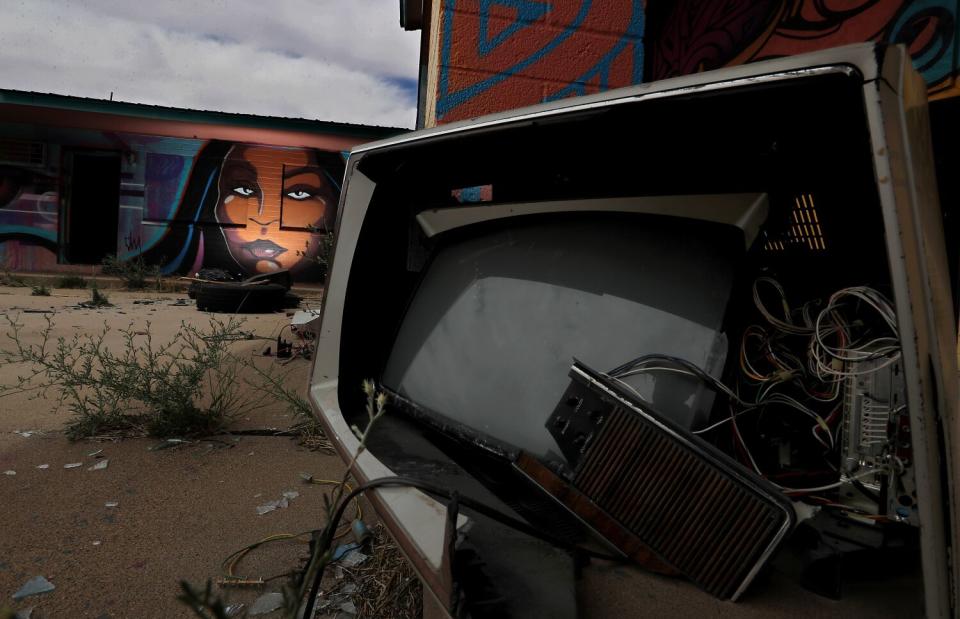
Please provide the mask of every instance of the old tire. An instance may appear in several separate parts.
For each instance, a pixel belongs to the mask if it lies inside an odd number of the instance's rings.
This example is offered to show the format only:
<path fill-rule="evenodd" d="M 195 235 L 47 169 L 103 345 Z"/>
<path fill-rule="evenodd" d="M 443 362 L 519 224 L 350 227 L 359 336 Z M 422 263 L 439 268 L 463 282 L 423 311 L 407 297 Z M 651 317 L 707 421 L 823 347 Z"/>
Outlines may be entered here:
<path fill-rule="evenodd" d="M 276 284 L 246 285 L 227 282 L 223 283 L 201 283 L 197 286 L 196 293 L 197 308 L 202 311 L 237 313 L 262 313 L 276 311 L 282 307 L 287 290 L 284 286 Z"/>

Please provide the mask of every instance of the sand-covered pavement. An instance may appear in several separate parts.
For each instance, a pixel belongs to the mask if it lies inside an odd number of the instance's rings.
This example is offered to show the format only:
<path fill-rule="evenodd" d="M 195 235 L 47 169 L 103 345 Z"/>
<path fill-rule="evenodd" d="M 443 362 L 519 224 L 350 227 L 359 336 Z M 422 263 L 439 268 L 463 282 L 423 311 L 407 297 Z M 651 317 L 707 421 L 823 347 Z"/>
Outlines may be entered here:
<path fill-rule="evenodd" d="M 4 514 L 0 531 L 0 609 L 34 609 L 32 617 L 176 617 L 193 615 L 175 599 L 181 578 L 199 584 L 219 576 L 222 559 L 239 548 L 272 534 L 302 532 L 322 526 L 322 487 L 301 482 L 300 471 L 322 478 L 339 478 L 344 468 L 337 457 L 307 450 L 291 437 L 225 436 L 168 449 L 151 449 L 161 442 L 154 438 L 70 442 L 61 431 L 69 412 L 55 412 L 52 401 L 17 395 L 0 398 L 0 502 Z M 115 308 L 92 310 L 72 308 L 90 295 L 85 290 L 54 290 L 50 297 L 30 297 L 30 288 L 0 288 L 0 335 L 9 330 L 3 315 L 16 316 L 29 340 L 51 319 L 57 336 L 99 330 L 105 323 L 114 329 L 133 324 L 139 330 L 150 320 L 154 340 L 161 343 L 173 336 L 182 321 L 203 327 L 210 318 L 191 305 L 174 305 L 184 295 L 108 291 Z M 240 573 L 266 577 L 296 568 L 307 545 L 282 542 L 254 553 L 240 565 Z M 273 403 L 246 414 L 231 427 L 238 429 L 287 428 L 293 421 L 281 405 Z M 244 329 L 271 338 L 288 319 L 282 314 L 247 316 Z M 12 594 L 34 576 L 43 576 L 56 587 L 52 592 L 14 602 Z M 258 516 L 256 506 L 278 498 L 288 489 L 300 493 L 286 508 Z M 235 342 L 236 353 L 257 357 L 267 344 L 265 340 Z M 291 384 L 305 385 L 309 363 L 303 359 L 292 362 Z M 11 383 L 23 370 L 22 366 L 0 364 L 0 383 Z M 267 589 L 232 593 L 233 600 L 248 602 Z M 122 339 L 115 332 L 108 336 L 109 345 L 118 346 Z M 103 458 L 109 461 L 105 469 L 89 470 Z M 257 358 L 257 363 L 272 363 L 273 358 Z M 23 311 L 53 309 L 52 314 Z"/>

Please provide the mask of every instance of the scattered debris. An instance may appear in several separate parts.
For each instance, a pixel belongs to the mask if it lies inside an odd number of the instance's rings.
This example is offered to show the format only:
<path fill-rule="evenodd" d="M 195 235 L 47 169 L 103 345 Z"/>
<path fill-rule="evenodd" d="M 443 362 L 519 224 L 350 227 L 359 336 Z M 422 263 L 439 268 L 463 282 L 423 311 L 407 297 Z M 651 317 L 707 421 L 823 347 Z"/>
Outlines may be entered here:
<path fill-rule="evenodd" d="M 99 540 L 95 540 L 91 542 L 93 546 L 97 546 L 101 545 L 101 541 Z"/>
<path fill-rule="evenodd" d="M 108 467 L 109 459 L 102 459 L 92 466 L 87 469 L 88 471 L 103 470 Z"/>
<path fill-rule="evenodd" d="M 256 511 L 258 515 L 263 515 L 272 511 L 288 507 L 289 501 L 299 497 L 299 492 L 287 490 L 283 492 L 281 498 L 277 500 L 273 500 L 256 507 Z"/>
<path fill-rule="evenodd" d="M 49 464 L 45 463 L 36 466 L 37 469 L 45 470 L 49 468 Z"/>
<path fill-rule="evenodd" d="M 279 359 L 289 359 L 293 353 L 293 343 L 286 340 L 278 336 L 277 341 L 277 348 L 276 357 Z"/>
<path fill-rule="evenodd" d="M 6 470 L 5 469 L 4 474 L 10 476 L 14 476 L 16 475 L 16 471 L 14 470 Z"/>
<path fill-rule="evenodd" d="M 271 501 L 257 507 L 256 511 L 258 515 L 263 515 L 277 509 L 288 507 L 289 503 L 288 499 L 285 497 L 282 499 Z"/>
<path fill-rule="evenodd" d="M 279 501 L 272 501 L 256 507 L 256 513 L 259 515 L 263 515 L 272 511 L 276 510 L 279 506 Z"/>
<path fill-rule="evenodd" d="M 263 594 L 258 598 L 251 607 L 248 614 L 251 616 L 267 614 L 282 607 L 284 601 L 282 593 L 274 592 Z"/>
<path fill-rule="evenodd" d="M 54 590 L 55 586 L 42 576 L 36 576 L 25 583 L 17 592 L 13 594 L 13 600 L 19 600 L 31 596 L 46 593 Z"/>
<path fill-rule="evenodd" d="M 97 309 L 115 307 L 109 300 L 109 298 L 95 287 L 91 289 L 91 299 L 86 301 L 81 302 L 75 307 L 81 309 Z"/>
<path fill-rule="evenodd" d="M 25 438 L 28 438 L 36 434 L 41 434 L 41 432 L 37 430 L 30 430 L 24 431 L 18 430 L 14 430 L 14 433 L 19 435 Z"/>
<path fill-rule="evenodd" d="M 359 519 L 354 519 L 351 525 L 351 528 L 354 538 L 358 544 L 363 545 L 370 537 L 370 532 L 363 520 Z"/>
<path fill-rule="evenodd" d="M 300 437 L 300 445 L 312 451 L 318 451 L 332 455 L 337 452 L 333 450 L 333 444 L 315 419 L 309 419 L 290 427 L 290 430 L 297 433 Z"/>
<path fill-rule="evenodd" d="M 292 314 L 288 313 L 292 318 L 290 322 L 291 326 L 299 326 L 308 325 L 321 317 L 320 312 L 315 310 L 301 310 Z"/>
<path fill-rule="evenodd" d="M 307 420 L 291 427 L 291 429 L 299 433 L 300 438 L 299 445 L 306 447 L 311 450 L 329 454 L 335 454 L 334 447 L 316 420 Z"/>
<path fill-rule="evenodd" d="M 245 605 L 242 603 L 234 603 L 236 604 L 231 604 L 225 607 L 224 610 L 226 617 L 234 617 L 239 616 L 241 612 Z"/>
<path fill-rule="evenodd" d="M 342 544 L 337 547 L 334 552 L 331 559 L 333 561 L 338 561 L 347 553 L 360 547 L 358 543 L 350 543 L 346 544 Z"/>
<path fill-rule="evenodd" d="M 351 615 L 356 615 L 358 611 L 356 606 L 351 597 L 356 593 L 358 586 L 353 582 L 348 582 L 326 596 L 318 605 L 319 610 L 330 612 L 341 611 Z"/>
<path fill-rule="evenodd" d="M 118 507 L 119 503 L 116 501 L 109 501 L 104 504 L 106 508 L 114 508 Z"/>
<path fill-rule="evenodd" d="M 173 438 L 169 438 L 163 442 L 148 448 L 149 451 L 153 451 L 166 449 L 186 444 L 193 442 L 185 439 Z"/>
<path fill-rule="evenodd" d="M 343 561 L 332 566 L 335 579 L 332 584 L 334 588 L 317 600 L 318 609 L 330 615 L 353 614 L 359 619 L 371 619 L 385 617 L 400 619 L 419 619 L 422 614 L 422 588 L 419 580 L 402 554 L 386 533 L 381 524 L 370 529 L 369 556 L 357 567 L 350 569 L 341 568 Z"/>
<path fill-rule="evenodd" d="M 76 463 L 69 463 L 64 465 L 63 468 L 66 469 L 70 469 L 77 468 L 82 466 L 82 462 L 78 462 Z"/>
<path fill-rule="evenodd" d="M 99 454 L 102 454 L 103 450 L 104 449 L 100 449 L 98 450 L 87 454 L 89 458 L 90 457 L 103 457 Z"/>
<path fill-rule="evenodd" d="M 169 304 L 172 306 L 187 306 L 191 305 L 190 300 L 181 298 Z"/>
<path fill-rule="evenodd" d="M 117 442 L 122 439 L 120 435 L 114 434 L 104 434 L 102 435 L 93 435 L 86 437 L 89 441 L 102 442 Z"/>
<path fill-rule="evenodd" d="M 345 603 L 345 601 L 350 601 L 347 596 L 338 592 L 326 594 L 322 599 L 318 599 L 317 605 L 318 615 L 322 613 L 325 615 L 333 611 L 339 610 L 341 604 Z"/>
<path fill-rule="evenodd" d="M 350 568 L 356 567 L 364 563 L 369 557 L 365 554 L 356 549 L 354 549 L 344 555 L 340 562 L 343 567 Z"/>
<path fill-rule="evenodd" d="M 13 619 L 31 619 L 34 607 L 30 607 L 18 611 L 13 615 Z"/>

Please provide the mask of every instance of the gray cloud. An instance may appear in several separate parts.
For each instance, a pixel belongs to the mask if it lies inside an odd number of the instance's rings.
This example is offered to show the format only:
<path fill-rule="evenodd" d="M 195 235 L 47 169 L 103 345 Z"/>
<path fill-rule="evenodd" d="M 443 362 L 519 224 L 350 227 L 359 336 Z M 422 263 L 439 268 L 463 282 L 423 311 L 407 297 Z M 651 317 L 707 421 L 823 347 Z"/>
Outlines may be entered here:
<path fill-rule="evenodd" d="M 159 105 L 407 127 L 415 124 L 415 94 L 410 87 L 417 75 L 419 33 L 405 33 L 398 24 L 398 4 L 384 0 L 285 0 L 281 2 L 178 0 L 151 3 L 108 0 L 77 2 L 30 0 L 7 6 L 0 24 L 0 87 L 102 98 L 114 91 L 114 99 Z"/>

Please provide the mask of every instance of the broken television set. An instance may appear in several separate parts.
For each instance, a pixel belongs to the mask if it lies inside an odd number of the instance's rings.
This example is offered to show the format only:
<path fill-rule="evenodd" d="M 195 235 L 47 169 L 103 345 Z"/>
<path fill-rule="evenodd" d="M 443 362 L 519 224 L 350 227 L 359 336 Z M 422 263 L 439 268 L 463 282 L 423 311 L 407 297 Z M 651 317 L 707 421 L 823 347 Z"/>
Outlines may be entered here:
<path fill-rule="evenodd" d="M 831 612 L 918 611 L 924 606 L 920 530 L 924 498 L 917 493 L 915 442 L 892 261 L 888 254 L 889 214 L 883 214 L 863 106 L 863 75 L 840 69 L 760 89 L 754 83 L 705 95 L 602 106 L 541 122 L 520 122 L 449 139 L 374 149 L 361 158 L 351 173 L 369 183 L 369 204 L 356 240 L 343 301 L 337 397 L 347 423 L 362 422 L 363 396 L 355 386 L 371 375 L 390 393 L 392 410 L 368 438 L 368 450 L 392 472 L 455 489 L 583 549 L 640 564 L 653 572 L 682 576 L 718 600 L 742 600 L 770 610 L 781 600 L 843 599 Z M 603 585 L 578 554 L 523 535 L 477 513 L 469 528 L 455 533 L 446 566 L 455 586 L 448 608 L 467 608 L 475 616 L 574 616 Z M 703 611 L 697 598 L 676 602 L 663 580 L 630 576 L 653 599 Z M 776 109 L 790 121 L 756 123 L 754 109 Z M 641 150 L 622 152 L 623 141 L 644 144 Z"/>

